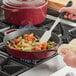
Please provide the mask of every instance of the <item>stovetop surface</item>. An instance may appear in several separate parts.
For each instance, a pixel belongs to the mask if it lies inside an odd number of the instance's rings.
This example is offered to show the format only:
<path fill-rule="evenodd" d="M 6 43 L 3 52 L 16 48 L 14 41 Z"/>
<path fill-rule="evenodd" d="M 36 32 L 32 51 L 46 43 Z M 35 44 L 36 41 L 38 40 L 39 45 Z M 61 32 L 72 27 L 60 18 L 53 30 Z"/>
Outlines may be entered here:
<path fill-rule="evenodd" d="M 0 19 L 0 31 L 1 29 L 0 34 L 0 76 L 15 76 L 25 71 L 27 71 L 32 68 L 35 67 L 40 64 L 56 56 L 58 54 L 56 53 L 52 56 L 44 59 L 38 60 L 27 60 L 16 58 L 8 54 L 4 45 L 1 45 L 3 41 L 4 36 L 4 32 L 11 29 L 18 29 L 19 27 L 20 26 L 15 26 L 11 24 L 10 24 L 6 21 L 4 20 L 6 19 L 2 19 L 1 21 Z M 53 32 L 57 34 L 61 39 L 62 43 L 68 43 L 71 39 L 76 38 L 76 29 L 70 32 L 68 31 L 70 30 L 74 28 L 75 27 L 69 26 L 65 25 L 67 24 L 59 23 L 56 27 Z M 50 29 L 50 28 L 54 22 L 55 21 L 46 18 L 46 20 L 42 23 L 38 25 L 35 26 L 34 29 L 40 29 L 45 30 L 45 31 Z M 26 28 L 28 29 L 33 29 L 31 28 Z M 23 27 L 25 28 L 27 27 Z"/>

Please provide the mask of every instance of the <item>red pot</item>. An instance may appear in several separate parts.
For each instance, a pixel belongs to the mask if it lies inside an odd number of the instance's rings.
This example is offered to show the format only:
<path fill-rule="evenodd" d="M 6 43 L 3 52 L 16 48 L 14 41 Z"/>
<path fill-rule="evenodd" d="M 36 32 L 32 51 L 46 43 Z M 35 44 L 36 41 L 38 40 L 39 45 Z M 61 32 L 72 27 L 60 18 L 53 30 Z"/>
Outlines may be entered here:
<path fill-rule="evenodd" d="M 47 11 L 47 5 L 48 1 L 44 1 L 46 2 L 41 4 L 34 6 L 36 7 L 32 7 L 30 4 L 30 8 L 28 5 L 21 5 L 23 4 L 19 5 L 15 5 L 11 4 L 10 6 L 9 2 L 6 6 L 5 4 L 1 6 L 4 11 L 5 18 L 8 22 L 13 24 L 16 25 L 25 25 L 23 26 L 28 25 L 36 25 L 41 23 L 45 20 Z"/>

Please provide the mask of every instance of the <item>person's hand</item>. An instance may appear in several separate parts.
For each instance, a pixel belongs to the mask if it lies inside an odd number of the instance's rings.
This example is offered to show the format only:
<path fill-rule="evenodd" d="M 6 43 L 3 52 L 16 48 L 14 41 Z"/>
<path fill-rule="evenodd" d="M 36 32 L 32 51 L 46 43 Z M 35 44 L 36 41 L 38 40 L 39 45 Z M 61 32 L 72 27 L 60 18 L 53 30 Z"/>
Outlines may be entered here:
<path fill-rule="evenodd" d="M 76 18 L 76 7 L 72 6 L 70 7 L 64 7 L 59 10 L 59 12 L 66 12 L 66 15 L 65 13 L 64 18 L 68 18 L 72 20 L 75 20 Z"/>
<path fill-rule="evenodd" d="M 60 51 L 64 54 L 64 61 L 67 65 L 72 67 L 76 67 L 76 52 L 69 51 L 65 50 Z"/>

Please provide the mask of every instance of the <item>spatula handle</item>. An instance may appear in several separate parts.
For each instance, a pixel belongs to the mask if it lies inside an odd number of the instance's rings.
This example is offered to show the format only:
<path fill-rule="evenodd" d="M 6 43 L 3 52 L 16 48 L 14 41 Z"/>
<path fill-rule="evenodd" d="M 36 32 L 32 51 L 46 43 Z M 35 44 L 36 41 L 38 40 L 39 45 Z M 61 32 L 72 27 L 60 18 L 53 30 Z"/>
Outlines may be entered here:
<path fill-rule="evenodd" d="M 61 19 L 65 17 L 63 16 L 67 13 L 65 12 L 63 12 L 59 14 L 59 18 L 61 18 Z M 72 6 L 73 2 L 71 1 L 69 1 L 67 5 L 64 7 L 68 7 Z"/>

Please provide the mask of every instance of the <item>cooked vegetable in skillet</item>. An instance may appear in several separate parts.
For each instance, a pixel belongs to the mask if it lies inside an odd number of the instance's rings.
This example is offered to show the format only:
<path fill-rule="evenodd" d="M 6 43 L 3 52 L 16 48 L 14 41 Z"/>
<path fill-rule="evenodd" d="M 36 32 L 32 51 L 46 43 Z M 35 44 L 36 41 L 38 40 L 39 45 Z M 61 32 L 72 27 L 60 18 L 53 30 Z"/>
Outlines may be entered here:
<path fill-rule="evenodd" d="M 12 40 L 7 42 L 8 46 L 11 48 L 17 49 L 17 50 L 30 51 L 30 52 L 33 51 L 40 51 L 52 48 L 55 46 L 56 46 L 56 42 L 54 41 L 49 41 L 44 43 L 40 43 L 39 41 L 40 37 L 39 39 L 36 35 L 33 34 L 35 33 L 31 33 L 29 34 L 25 34 L 14 39 L 12 39 Z"/>

